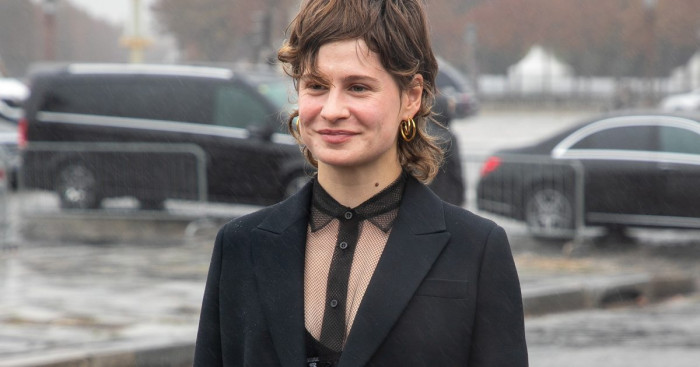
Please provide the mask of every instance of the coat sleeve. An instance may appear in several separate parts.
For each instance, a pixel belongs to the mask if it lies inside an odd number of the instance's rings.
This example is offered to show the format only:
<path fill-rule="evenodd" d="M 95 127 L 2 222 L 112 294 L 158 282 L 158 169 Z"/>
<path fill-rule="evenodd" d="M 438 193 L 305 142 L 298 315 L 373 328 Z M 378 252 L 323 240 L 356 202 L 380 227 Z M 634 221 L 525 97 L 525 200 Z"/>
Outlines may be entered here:
<path fill-rule="evenodd" d="M 221 342 L 220 323 L 219 288 L 221 270 L 223 239 L 223 230 L 218 233 L 214 247 L 205 288 L 195 349 L 194 362 L 194 367 L 210 367 L 223 366 Z"/>
<path fill-rule="evenodd" d="M 522 300 L 519 280 L 508 240 L 504 230 L 495 225 L 488 237 L 483 253 L 479 273 L 475 320 L 470 357 L 470 366 L 485 367 L 505 366 L 514 367 L 528 367 L 528 359 L 524 327 L 524 318 Z"/>

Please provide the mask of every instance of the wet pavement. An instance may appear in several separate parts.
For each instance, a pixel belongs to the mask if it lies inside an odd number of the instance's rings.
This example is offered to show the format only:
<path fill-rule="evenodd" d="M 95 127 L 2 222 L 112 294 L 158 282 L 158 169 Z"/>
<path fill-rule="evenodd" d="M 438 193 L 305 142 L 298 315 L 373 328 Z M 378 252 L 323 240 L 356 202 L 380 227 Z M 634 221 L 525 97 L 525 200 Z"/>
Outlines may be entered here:
<path fill-rule="evenodd" d="M 591 310 L 567 313 L 554 314 L 526 320 L 526 328 L 530 357 L 530 365 L 538 367 L 591 367 L 595 366 L 614 367 L 640 366 L 645 367 L 670 366 L 677 367 L 697 367 L 700 360 L 700 297 L 696 294 L 689 297 L 678 296 L 657 304 L 608 310 Z"/>
<path fill-rule="evenodd" d="M 191 343 L 195 334 L 205 275 L 208 268 L 210 246 L 197 243 L 191 243 L 174 246 L 116 244 L 98 245 L 24 243 L 17 248 L 0 256 L 0 367 L 15 357 L 62 355 L 69 351 L 99 350 L 120 345 L 134 345 Z"/>
<path fill-rule="evenodd" d="M 57 360 L 75 361 L 64 366 L 94 365 L 106 356 L 134 359 L 137 354 L 161 349 L 161 362 L 119 363 L 113 365 L 187 365 L 195 336 L 200 304 L 213 241 L 214 226 L 197 231 L 181 232 L 181 241 L 164 244 L 156 238 L 144 238 L 138 243 L 115 242 L 86 244 L 48 241 L 24 241 L 3 248 L 0 259 L 0 366 L 55 366 Z M 527 314 L 546 316 L 528 317 L 527 325 L 533 360 L 548 359 L 552 349 L 564 358 L 566 350 L 578 348 L 579 343 L 588 343 L 602 355 L 613 343 L 601 342 L 605 338 L 616 340 L 626 348 L 629 337 L 645 333 L 650 340 L 664 339 L 668 333 L 696 337 L 692 332 L 700 317 L 674 328 L 667 320 L 649 321 L 650 330 L 631 325 L 626 329 L 615 324 L 625 325 L 645 314 L 653 320 L 657 308 L 650 285 L 655 281 L 688 275 L 697 276 L 697 260 L 688 262 L 687 269 L 670 254 L 654 257 L 648 245 L 615 248 L 590 245 L 583 256 L 564 256 L 560 247 L 533 242 L 513 227 L 509 232 L 522 282 Z M 638 282 L 643 293 L 630 298 L 621 297 L 605 304 L 600 303 L 604 292 L 615 292 Z M 679 312 L 700 316 L 700 302 L 696 299 Z M 634 311 L 589 311 L 603 307 L 629 307 L 631 302 Z M 678 335 L 671 344 L 682 345 L 685 339 Z M 629 348 L 644 349 L 645 339 Z M 549 313 L 584 309 L 583 313 Z M 582 302 L 572 306 L 571 294 Z M 532 363 L 533 366 L 573 365 Z M 79 364 L 74 362 L 91 360 L 93 364 Z M 636 309 L 647 302 L 654 306 Z M 564 309 L 549 309 L 553 303 Z M 536 301 L 541 296 L 547 297 L 544 303 Z M 604 364 L 580 364 L 591 366 Z"/>

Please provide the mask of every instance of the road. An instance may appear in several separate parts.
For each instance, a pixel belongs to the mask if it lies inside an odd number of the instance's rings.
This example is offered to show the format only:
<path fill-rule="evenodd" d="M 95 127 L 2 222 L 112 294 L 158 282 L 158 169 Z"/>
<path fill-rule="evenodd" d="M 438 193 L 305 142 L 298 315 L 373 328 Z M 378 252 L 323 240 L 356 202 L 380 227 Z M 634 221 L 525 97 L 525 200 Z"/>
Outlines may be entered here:
<path fill-rule="evenodd" d="M 700 294 L 696 293 L 685 296 L 675 296 L 655 304 L 643 298 L 635 302 L 618 304 L 609 308 L 560 313 L 526 318 L 526 331 L 531 367 L 661 367 L 697 367 L 700 360 Z M 540 265 L 541 272 L 549 269 L 556 276 L 557 269 L 574 266 L 591 268 L 591 276 L 597 275 L 602 272 L 620 270 L 635 272 L 652 272 L 656 274 L 690 274 L 700 281 L 700 234 L 696 231 L 664 231 L 632 230 L 633 241 L 628 243 L 615 243 L 604 240 L 589 239 L 586 247 L 575 256 L 564 256 L 559 246 L 549 243 L 539 243 L 520 235 L 511 236 L 514 253 L 520 262 L 530 254 L 536 254 L 538 261 L 549 261 Z"/>
<path fill-rule="evenodd" d="M 662 366 L 677 367 L 697 367 L 700 363 L 700 296 L 680 297 L 671 299 L 663 303 L 639 307 L 558 314 L 530 319 L 525 322 L 530 355 L 530 365 L 536 367 L 658 367 Z"/>

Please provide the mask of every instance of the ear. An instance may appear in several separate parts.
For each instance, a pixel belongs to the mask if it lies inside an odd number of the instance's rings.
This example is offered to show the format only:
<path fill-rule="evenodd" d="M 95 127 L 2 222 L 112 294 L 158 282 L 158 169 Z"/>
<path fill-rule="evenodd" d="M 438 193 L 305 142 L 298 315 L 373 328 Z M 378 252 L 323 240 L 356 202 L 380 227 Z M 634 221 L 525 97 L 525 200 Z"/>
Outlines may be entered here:
<path fill-rule="evenodd" d="M 409 88 L 405 91 L 403 96 L 404 100 L 404 105 L 401 117 L 402 119 L 413 118 L 420 109 L 422 100 L 423 84 L 423 78 L 421 74 L 416 74 L 413 78 L 409 85 Z"/>

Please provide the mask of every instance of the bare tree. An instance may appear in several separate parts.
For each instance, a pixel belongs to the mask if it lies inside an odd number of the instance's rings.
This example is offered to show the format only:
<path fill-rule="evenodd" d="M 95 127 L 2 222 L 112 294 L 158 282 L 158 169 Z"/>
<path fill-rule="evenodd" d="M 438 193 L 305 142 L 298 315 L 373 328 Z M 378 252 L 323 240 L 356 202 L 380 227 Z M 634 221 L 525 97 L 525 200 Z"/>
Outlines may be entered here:
<path fill-rule="evenodd" d="M 20 77 L 24 75 L 27 65 L 34 61 L 39 55 L 41 44 L 35 14 L 37 10 L 29 0 L 2 0 L 0 3 L 0 55 L 5 65 L 5 71 L 9 76 Z"/>

